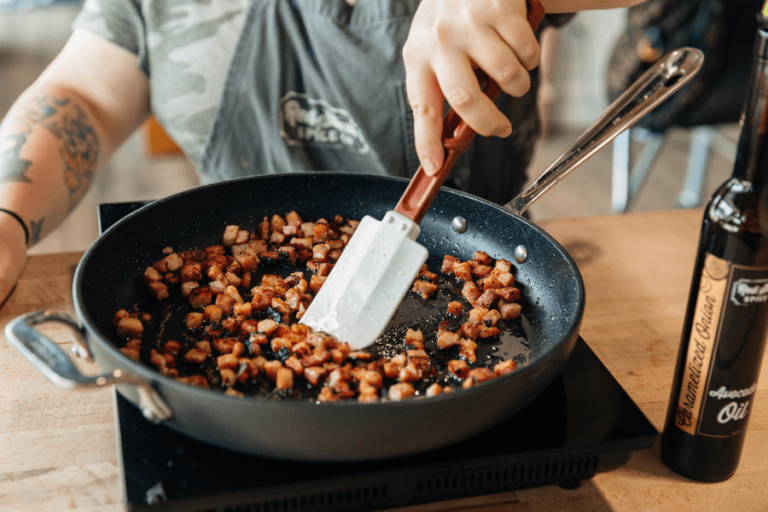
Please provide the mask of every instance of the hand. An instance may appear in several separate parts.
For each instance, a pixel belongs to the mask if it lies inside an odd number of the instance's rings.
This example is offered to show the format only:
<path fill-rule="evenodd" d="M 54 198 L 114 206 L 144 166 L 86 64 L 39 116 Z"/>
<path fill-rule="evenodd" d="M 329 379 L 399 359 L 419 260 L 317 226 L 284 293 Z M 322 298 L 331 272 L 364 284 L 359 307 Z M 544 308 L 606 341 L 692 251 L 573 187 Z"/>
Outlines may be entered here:
<path fill-rule="evenodd" d="M 18 224 L 16 220 L 4 214 L 0 213 L 0 305 L 2 305 L 20 276 L 25 265 L 27 256 L 27 249 L 25 245 L 24 233 Z"/>
<path fill-rule="evenodd" d="M 423 0 L 416 13 L 403 51 L 408 99 L 413 111 L 416 150 L 425 172 L 430 175 L 435 175 L 443 164 L 444 150 L 441 142 L 444 98 L 466 123 L 480 135 L 506 137 L 512 132 L 511 124 L 482 91 L 473 70 L 478 66 L 498 83 L 502 90 L 513 96 L 523 96 L 531 86 L 528 71 L 538 66 L 541 50 L 533 30 L 527 20 L 527 6 L 525 0 Z"/>

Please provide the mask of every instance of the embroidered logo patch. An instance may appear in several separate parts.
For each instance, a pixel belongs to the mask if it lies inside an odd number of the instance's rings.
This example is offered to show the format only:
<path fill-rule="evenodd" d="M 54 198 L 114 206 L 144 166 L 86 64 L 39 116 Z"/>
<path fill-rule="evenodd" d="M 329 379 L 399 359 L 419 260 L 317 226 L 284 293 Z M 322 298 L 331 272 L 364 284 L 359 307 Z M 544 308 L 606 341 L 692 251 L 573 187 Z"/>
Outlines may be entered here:
<path fill-rule="evenodd" d="M 279 119 L 280 134 L 289 146 L 310 146 L 331 149 L 348 149 L 363 154 L 369 152 L 369 147 L 360 129 L 347 111 L 330 106 L 326 101 L 309 98 L 303 93 L 289 92 L 280 100 Z"/>

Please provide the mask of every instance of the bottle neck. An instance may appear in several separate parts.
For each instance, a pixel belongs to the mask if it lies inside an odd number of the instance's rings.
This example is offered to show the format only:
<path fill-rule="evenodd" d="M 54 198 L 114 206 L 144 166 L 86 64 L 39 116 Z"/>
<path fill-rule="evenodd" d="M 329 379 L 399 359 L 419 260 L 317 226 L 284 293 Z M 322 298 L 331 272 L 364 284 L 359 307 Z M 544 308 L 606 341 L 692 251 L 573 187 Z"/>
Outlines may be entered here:
<path fill-rule="evenodd" d="M 747 99 L 743 113 L 743 124 L 733 174 L 735 180 L 750 182 L 756 191 L 765 189 L 768 184 L 768 20 L 760 15 L 760 21 L 756 36 L 753 63 Z"/>

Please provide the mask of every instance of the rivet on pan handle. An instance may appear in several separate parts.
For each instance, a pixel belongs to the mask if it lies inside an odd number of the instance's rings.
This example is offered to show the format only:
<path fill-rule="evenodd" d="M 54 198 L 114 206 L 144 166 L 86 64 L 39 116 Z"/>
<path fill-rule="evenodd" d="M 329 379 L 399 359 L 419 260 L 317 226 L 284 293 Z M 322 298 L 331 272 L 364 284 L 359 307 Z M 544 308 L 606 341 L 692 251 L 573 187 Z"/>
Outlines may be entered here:
<path fill-rule="evenodd" d="M 460 118 L 452 108 L 446 115 L 443 122 L 443 136 L 442 140 L 445 150 L 445 157 L 441 169 L 433 176 L 427 175 L 420 166 L 395 209 L 395 211 L 416 222 L 420 223 L 458 158 L 468 147 L 476 132 Z M 545 15 L 544 8 L 538 0 L 528 0 L 528 11 L 527 20 L 535 32 Z M 481 70 L 477 70 L 476 74 L 481 85 L 485 84 L 484 92 L 493 102 L 501 91 L 499 85 Z"/>
<path fill-rule="evenodd" d="M 52 321 L 63 323 L 73 328 L 82 338 L 83 328 L 75 319 L 65 312 L 51 311 L 35 311 L 15 318 L 6 325 L 5 333 L 9 343 L 15 348 L 47 378 L 56 385 L 67 388 L 83 389 L 105 387 L 118 384 L 134 386 L 138 390 L 139 400 L 139 407 L 146 418 L 155 423 L 170 419 L 174 414 L 158 394 L 148 383 L 137 377 L 125 373 L 121 370 L 117 369 L 112 372 L 94 376 L 85 376 L 77 368 L 63 350 L 51 340 L 32 326 L 45 322 Z M 79 355 L 87 355 L 87 348 L 85 353 L 78 351 Z"/>

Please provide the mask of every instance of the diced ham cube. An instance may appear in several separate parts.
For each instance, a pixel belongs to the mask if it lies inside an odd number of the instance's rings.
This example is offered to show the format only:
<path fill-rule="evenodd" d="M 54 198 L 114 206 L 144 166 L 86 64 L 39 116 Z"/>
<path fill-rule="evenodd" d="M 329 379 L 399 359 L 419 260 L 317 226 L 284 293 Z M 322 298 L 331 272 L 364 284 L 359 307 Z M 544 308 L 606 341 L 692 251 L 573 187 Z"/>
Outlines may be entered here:
<path fill-rule="evenodd" d="M 504 320 L 510 320 L 516 318 L 520 316 L 522 311 L 522 306 L 518 303 L 509 303 L 503 300 L 500 300 L 498 306 L 497 306 L 501 315 Z"/>
<path fill-rule="evenodd" d="M 489 309 L 494 306 L 499 299 L 499 295 L 496 289 L 490 289 L 485 291 L 484 291 L 480 297 L 474 303 L 476 307 L 487 308 Z"/>
<path fill-rule="evenodd" d="M 470 370 L 469 366 L 466 361 L 462 360 L 451 360 L 448 364 L 448 371 L 456 378 L 462 380 L 469 376 Z"/>
<path fill-rule="evenodd" d="M 280 216 L 275 214 L 271 217 L 270 222 L 270 228 L 272 233 L 282 233 L 283 229 L 287 222 Z"/>
<path fill-rule="evenodd" d="M 235 225 L 228 225 L 225 229 L 224 233 L 222 237 L 222 245 L 225 247 L 230 247 L 236 243 L 237 234 L 239 230 L 239 226 Z"/>
<path fill-rule="evenodd" d="M 412 291 L 418 294 L 424 299 L 428 299 L 430 295 L 434 294 L 438 290 L 437 285 L 430 282 L 424 281 L 417 279 L 413 285 Z"/>
<path fill-rule="evenodd" d="M 447 310 L 447 314 L 454 317 L 459 317 L 463 309 L 462 303 L 455 301 L 451 301 L 448 305 Z"/>
<path fill-rule="evenodd" d="M 459 343 L 460 336 L 456 333 L 447 331 L 443 333 L 438 337 L 437 342 L 437 347 L 440 349 L 446 349 L 455 346 Z"/>
<path fill-rule="evenodd" d="M 125 317 L 120 319 L 117 325 L 117 336 L 123 338 L 140 338 L 144 328 L 142 322 L 137 318 Z"/>
<path fill-rule="evenodd" d="M 502 317 L 499 311 L 495 309 L 491 309 L 487 314 L 483 316 L 482 321 L 483 325 L 487 327 L 494 327 Z"/>
<path fill-rule="evenodd" d="M 511 273 L 512 271 L 512 264 L 508 261 L 504 259 L 498 259 L 495 264 L 495 269 L 499 270 L 502 273 Z"/>
<path fill-rule="evenodd" d="M 475 283 L 470 281 L 470 282 L 465 283 L 462 289 L 462 295 L 470 304 L 474 304 L 475 302 L 482 294 L 481 290 L 475 285 Z"/>
<path fill-rule="evenodd" d="M 469 262 L 462 262 L 454 264 L 453 273 L 459 280 L 468 282 L 472 280 L 471 266 L 470 266 Z"/>
<path fill-rule="evenodd" d="M 148 288 L 153 297 L 157 300 L 163 300 L 169 297 L 167 285 L 161 282 L 152 282 L 147 285 Z"/>
<path fill-rule="evenodd" d="M 412 385 L 406 382 L 401 382 L 391 386 L 388 392 L 388 396 L 390 400 L 395 401 L 399 401 L 411 397 L 415 395 L 415 390 Z"/>
<path fill-rule="evenodd" d="M 187 298 L 188 301 L 191 307 L 196 308 L 204 308 L 212 303 L 212 296 L 211 289 L 206 286 L 202 286 L 193 290 Z"/>
<path fill-rule="evenodd" d="M 445 255 L 442 263 L 441 272 L 447 274 L 454 274 L 454 265 L 460 262 L 459 258 L 449 255 Z"/>
<path fill-rule="evenodd" d="M 480 251 L 476 251 L 473 255 L 472 260 L 482 265 L 486 265 L 487 266 L 491 264 L 491 257 L 487 253 Z"/>
<path fill-rule="evenodd" d="M 514 371 L 517 369 L 517 365 L 514 361 L 510 359 L 497 364 L 494 367 L 494 373 L 497 377 Z"/>
<path fill-rule="evenodd" d="M 504 287 L 506 288 L 501 288 L 497 290 L 501 298 L 508 302 L 515 302 L 519 301 L 521 297 L 521 293 L 519 289 L 515 287 Z"/>

